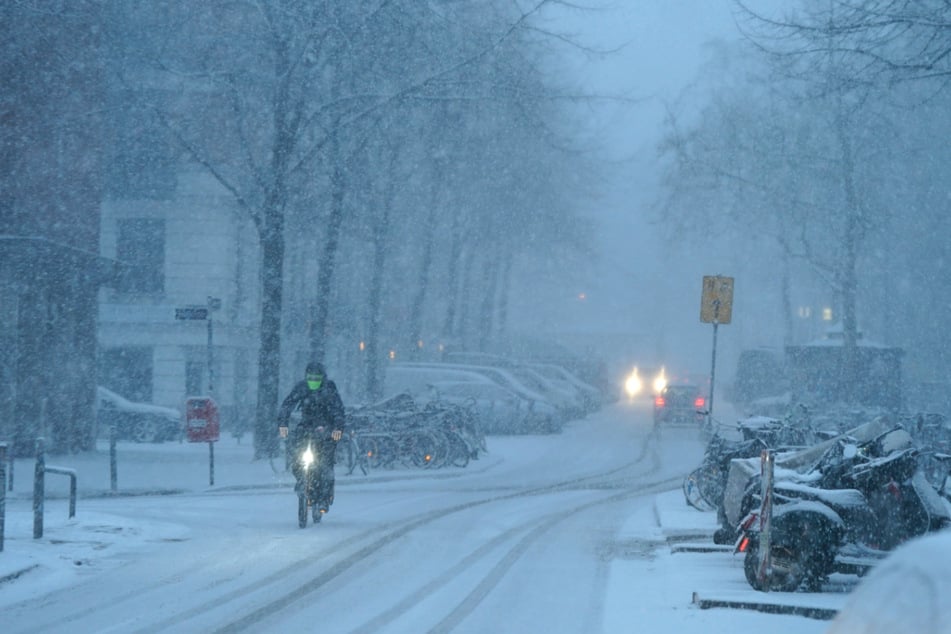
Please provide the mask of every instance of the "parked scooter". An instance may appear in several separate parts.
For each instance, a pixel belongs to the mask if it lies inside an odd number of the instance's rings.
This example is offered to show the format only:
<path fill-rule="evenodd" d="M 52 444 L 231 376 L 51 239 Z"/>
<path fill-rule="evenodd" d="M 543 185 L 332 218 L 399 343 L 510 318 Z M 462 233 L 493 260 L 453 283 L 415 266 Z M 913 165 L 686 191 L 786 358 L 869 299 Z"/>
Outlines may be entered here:
<path fill-rule="evenodd" d="M 288 455 L 292 461 L 290 466 L 296 480 L 295 491 L 298 496 L 298 517 L 300 529 L 308 525 L 308 516 L 311 512 L 314 524 L 319 523 L 333 502 L 334 490 L 333 453 L 336 449 L 336 443 L 331 437 L 330 432 L 322 426 L 311 432 L 300 426 L 295 428 L 288 448 Z"/>
<path fill-rule="evenodd" d="M 742 440 L 730 440 L 716 433 L 707 445 L 701 465 L 686 476 L 683 483 L 683 490 L 687 503 L 701 511 L 711 511 L 720 509 L 729 471 L 730 461 L 735 458 L 751 458 L 759 455 L 768 446 L 759 438 L 749 438 Z"/>
<path fill-rule="evenodd" d="M 741 435 L 741 439 L 733 440 L 725 438 L 719 431 L 720 425 L 708 443 L 701 465 L 684 478 L 683 490 L 687 503 L 701 511 L 716 511 L 721 528 L 714 533 L 714 542 L 718 544 L 733 544 L 736 539 L 736 526 L 726 519 L 723 502 L 732 460 L 758 457 L 764 449 L 785 450 L 801 447 L 813 440 L 813 433 L 805 422 L 789 417 L 784 419 L 756 416 L 737 422 L 736 429 Z"/>
<path fill-rule="evenodd" d="M 919 469 L 918 453 L 909 434 L 900 426 L 860 445 L 840 441 L 825 455 L 815 471 L 791 481 L 778 481 L 773 488 L 769 543 L 771 564 L 767 575 L 760 576 L 760 493 L 751 489 L 745 504 L 751 509 L 740 525 L 736 551 L 745 553 L 744 570 L 749 584 L 756 590 L 795 591 L 804 586 L 810 590 L 818 590 L 830 573 L 837 572 L 862 575 L 903 541 L 951 525 L 947 508 Z"/>

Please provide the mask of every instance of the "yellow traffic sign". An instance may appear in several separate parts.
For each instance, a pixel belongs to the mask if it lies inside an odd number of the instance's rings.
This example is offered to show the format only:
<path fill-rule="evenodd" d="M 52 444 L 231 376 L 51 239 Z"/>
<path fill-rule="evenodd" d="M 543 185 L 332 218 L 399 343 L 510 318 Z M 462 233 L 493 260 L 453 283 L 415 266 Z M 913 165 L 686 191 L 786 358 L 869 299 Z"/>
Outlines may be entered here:
<path fill-rule="evenodd" d="M 704 276 L 701 304 L 701 322 L 708 323 L 728 324 L 731 322 L 734 278 L 722 276 Z"/>

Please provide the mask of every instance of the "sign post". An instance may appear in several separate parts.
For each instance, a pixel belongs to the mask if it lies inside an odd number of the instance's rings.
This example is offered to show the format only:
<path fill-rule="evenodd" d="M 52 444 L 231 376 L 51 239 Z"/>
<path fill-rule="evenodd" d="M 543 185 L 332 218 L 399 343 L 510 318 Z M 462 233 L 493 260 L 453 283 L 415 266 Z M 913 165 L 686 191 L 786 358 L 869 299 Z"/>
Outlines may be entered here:
<path fill-rule="evenodd" d="M 768 593 L 772 574 L 771 545 L 771 529 L 774 477 L 775 457 L 772 451 L 768 449 L 764 449 L 761 454 L 761 491 L 760 530 L 759 559 L 757 573 L 757 579 Z"/>
<path fill-rule="evenodd" d="M 710 390 L 708 403 L 707 422 L 708 428 L 712 423 L 712 418 L 714 398 L 717 334 L 719 324 L 730 324 L 732 316 L 733 289 L 734 277 L 716 276 L 704 276 L 701 301 L 701 323 L 713 323 L 713 339 L 710 381 Z"/>
<path fill-rule="evenodd" d="M 207 327 L 208 398 L 204 399 L 187 399 L 186 404 L 186 430 L 190 442 L 207 441 L 209 449 L 209 485 L 214 486 L 214 442 L 218 441 L 219 425 L 217 406 L 213 399 L 214 389 L 213 321 L 212 312 L 219 310 L 222 303 L 220 298 L 208 296 L 205 307 L 199 305 L 176 308 L 174 317 L 178 320 L 205 320 Z"/>
<path fill-rule="evenodd" d="M 214 377 L 213 328 L 212 312 L 217 311 L 221 306 L 221 299 L 208 296 L 206 306 L 196 305 L 188 306 L 175 309 L 175 320 L 189 320 L 206 321 L 207 327 L 207 352 L 208 374 L 208 393 L 210 397 L 214 392 Z"/>

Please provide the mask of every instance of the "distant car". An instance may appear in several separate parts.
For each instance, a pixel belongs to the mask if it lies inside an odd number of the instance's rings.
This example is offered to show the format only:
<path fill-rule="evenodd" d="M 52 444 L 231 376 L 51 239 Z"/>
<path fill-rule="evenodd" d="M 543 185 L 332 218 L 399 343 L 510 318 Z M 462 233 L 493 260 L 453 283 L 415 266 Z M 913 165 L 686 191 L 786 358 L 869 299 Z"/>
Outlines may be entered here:
<path fill-rule="evenodd" d="M 519 382 L 541 395 L 563 413 L 566 419 L 572 420 L 585 416 L 583 399 L 578 391 L 571 384 L 559 379 L 550 379 L 536 370 L 526 366 L 520 366 L 507 369 Z"/>
<path fill-rule="evenodd" d="M 654 399 L 654 423 L 703 423 L 706 399 L 702 394 L 698 385 L 682 383 L 674 383 L 666 386 Z"/>
<path fill-rule="evenodd" d="M 590 413 L 599 410 L 603 403 L 603 395 L 599 389 L 583 381 L 563 367 L 555 364 L 528 364 L 532 369 L 549 378 L 570 384 L 581 399 L 583 404 L 585 413 Z"/>
<path fill-rule="evenodd" d="M 516 394 L 522 399 L 536 403 L 537 408 L 547 405 L 554 407 L 558 413 L 558 419 L 553 425 L 553 429 L 561 429 L 566 419 L 565 411 L 541 393 L 528 386 L 507 368 L 433 362 L 429 363 L 419 362 L 398 362 L 387 366 L 386 390 L 390 389 L 390 371 L 425 371 L 433 377 L 427 383 L 444 380 L 483 381 L 490 381 Z"/>
<path fill-rule="evenodd" d="M 181 438 L 182 430 L 182 417 L 179 411 L 172 408 L 151 404 L 131 401 L 106 388 L 99 386 L 97 390 L 97 420 L 99 435 L 108 437 L 112 425 L 116 425 L 117 439 L 139 442 L 159 442 Z"/>
<path fill-rule="evenodd" d="M 548 433 L 560 431 L 561 427 L 559 413 L 551 404 L 543 402 L 530 401 L 503 387 L 490 382 L 439 381 L 429 385 L 427 397 L 449 402 L 469 408 L 478 420 L 484 433 L 489 434 L 534 433 Z"/>
<path fill-rule="evenodd" d="M 624 392 L 629 400 L 645 398 L 653 398 L 663 390 L 669 382 L 664 367 L 654 368 L 644 368 L 635 366 L 625 378 L 623 384 Z"/>
<path fill-rule="evenodd" d="M 469 366 L 460 366 L 444 364 L 431 364 L 394 363 L 387 366 L 385 372 L 383 396 L 388 398 L 404 392 L 416 398 L 434 398 L 433 387 L 438 388 L 439 398 L 461 405 L 472 405 L 484 432 L 489 434 L 504 433 L 557 432 L 563 425 L 563 416 L 554 406 L 542 398 L 534 399 L 496 382 L 491 378 Z"/>

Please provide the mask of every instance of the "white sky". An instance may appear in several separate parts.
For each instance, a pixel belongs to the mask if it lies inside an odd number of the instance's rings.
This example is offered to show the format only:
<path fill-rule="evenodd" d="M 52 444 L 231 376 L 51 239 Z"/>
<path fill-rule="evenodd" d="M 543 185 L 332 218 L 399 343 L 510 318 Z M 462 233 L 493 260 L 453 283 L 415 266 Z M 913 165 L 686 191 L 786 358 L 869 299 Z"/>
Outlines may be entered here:
<path fill-rule="evenodd" d="M 528 322 L 535 331 L 558 333 L 612 333 L 611 349 L 631 357 L 623 360 L 624 365 L 665 366 L 685 372 L 710 373 L 711 327 L 699 324 L 699 302 L 703 275 L 735 275 L 734 253 L 718 253 L 714 244 L 707 253 L 674 253 L 658 239 L 657 233 L 648 221 L 648 208 L 657 199 L 659 172 L 655 149 L 661 138 L 665 104 L 675 100 L 705 62 L 705 48 L 712 39 L 737 37 L 729 0 L 622 0 L 601 2 L 592 0 L 583 4 L 602 7 L 584 11 L 567 10 L 553 24 L 587 47 L 613 52 L 601 56 L 569 55 L 566 69 L 588 94 L 626 97 L 637 101 L 605 100 L 580 105 L 590 126 L 584 133 L 591 135 L 600 155 L 617 173 L 602 189 L 604 198 L 591 201 L 591 208 L 585 212 L 598 226 L 598 265 L 586 287 L 566 289 L 563 300 L 540 312 L 536 301 L 513 306 L 513 323 Z M 584 292 L 585 301 L 573 299 Z M 623 345 L 618 335 L 629 337 Z"/>
<path fill-rule="evenodd" d="M 730 378 L 740 348 L 782 344 L 777 285 L 753 279 L 742 270 L 747 264 L 743 254 L 714 243 L 705 248 L 672 249 L 661 241 L 649 220 L 650 208 L 658 199 L 660 174 L 656 147 L 662 136 L 666 104 L 676 101 L 688 84 L 696 80 L 707 60 L 711 42 L 739 40 L 732 0 L 589 0 L 582 4 L 601 8 L 582 11 L 566 10 L 553 24 L 590 48 L 615 52 L 595 57 L 576 54 L 569 58 L 567 70 L 589 94 L 626 96 L 638 103 L 607 100 L 582 106 L 591 127 L 584 133 L 593 135 L 604 159 L 617 167 L 617 177 L 603 188 L 603 199 L 593 200 L 588 214 L 598 226 L 599 263 L 587 287 L 566 289 L 563 300 L 542 311 L 534 300 L 513 307 L 513 324 L 523 319 L 535 331 L 570 334 L 563 339 L 570 341 L 575 333 L 612 333 L 609 348 L 618 353 L 610 363 L 642 366 L 664 365 L 677 372 L 710 374 L 712 346 L 712 328 L 698 320 L 703 275 L 736 276 L 734 324 L 720 328 L 717 372 L 722 379 Z M 748 5 L 759 8 L 789 6 L 784 0 L 754 0 Z M 584 292 L 585 301 L 573 299 Z"/>

